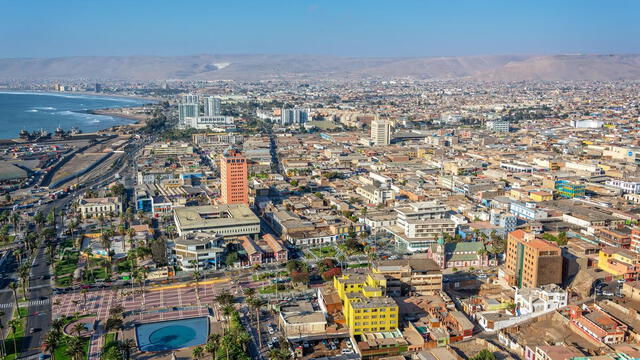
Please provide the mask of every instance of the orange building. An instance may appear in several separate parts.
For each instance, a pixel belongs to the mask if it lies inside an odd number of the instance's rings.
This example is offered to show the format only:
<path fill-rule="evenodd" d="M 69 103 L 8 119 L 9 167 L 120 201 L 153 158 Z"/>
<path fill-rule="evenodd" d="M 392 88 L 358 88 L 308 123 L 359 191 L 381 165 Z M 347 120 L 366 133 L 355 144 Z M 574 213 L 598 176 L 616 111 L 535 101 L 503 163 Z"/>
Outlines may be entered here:
<path fill-rule="evenodd" d="M 223 154 L 220 162 L 221 184 L 221 204 L 242 204 L 249 205 L 248 190 L 248 169 L 247 160 L 238 150 L 230 149 Z"/>
<path fill-rule="evenodd" d="M 510 286 L 525 287 L 537 287 L 548 284 L 558 284 L 562 282 L 562 259 L 561 250 L 556 244 L 541 239 L 537 239 L 532 233 L 528 233 L 522 230 L 516 230 L 508 234 L 506 254 L 506 260 L 504 270 L 504 277 Z"/>

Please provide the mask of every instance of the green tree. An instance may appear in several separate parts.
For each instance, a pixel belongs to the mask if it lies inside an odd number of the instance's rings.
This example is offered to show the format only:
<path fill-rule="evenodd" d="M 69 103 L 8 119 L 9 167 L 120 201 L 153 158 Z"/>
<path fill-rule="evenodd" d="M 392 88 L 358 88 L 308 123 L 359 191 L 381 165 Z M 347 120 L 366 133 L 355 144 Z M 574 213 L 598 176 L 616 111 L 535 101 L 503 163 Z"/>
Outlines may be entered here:
<path fill-rule="evenodd" d="M 486 349 L 482 349 L 478 354 L 470 359 L 471 360 L 497 360 L 495 355 L 493 353 Z"/>
<path fill-rule="evenodd" d="M 78 336 L 73 336 L 66 340 L 67 345 L 66 354 L 71 357 L 72 360 L 83 360 L 86 356 L 84 343 L 82 339 Z"/>
<path fill-rule="evenodd" d="M 202 358 L 204 354 L 204 350 L 203 350 L 202 346 L 198 346 L 193 349 L 192 354 L 193 359 L 195 359 L 197 360 Z"/>
<path fill-rule="evenodd" d="M 13 352 L 16 356 L 17 359 L 19 352 L 20 349 L 18 348 L 16 339 L 18 335 L 17 334 L 17 330 L 21 325 L 21 320 L 16 318 L 9 321 L 9 326 L 11 330 L 13 337 Z"/>

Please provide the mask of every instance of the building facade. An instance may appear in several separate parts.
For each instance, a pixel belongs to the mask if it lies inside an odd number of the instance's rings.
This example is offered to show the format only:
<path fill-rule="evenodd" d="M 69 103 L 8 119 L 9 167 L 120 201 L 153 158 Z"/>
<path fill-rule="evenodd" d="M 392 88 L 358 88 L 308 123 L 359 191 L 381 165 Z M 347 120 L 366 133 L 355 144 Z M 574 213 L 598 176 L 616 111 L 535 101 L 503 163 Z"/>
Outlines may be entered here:
<path fill-rule="evenodd" d="M 538 287 L 549 284 L 558 284 L 562 282 L 562 261 L 561 249 L 554 243 L 548 242 L 544 240 L 535 238 L 534 234 L 526 232 L 522 230 L 517 230 L 508 234 L 505 265 L 502 271 L 501 276 L 506 280 L 509 285 L 519 288 L 524 287 Z"/>
<path fill-rule="evenodd" d="M 391 136 L 391 124 L 389 121 L 377 119 L 371 122 L 371 140 L 375 146 L 384 146 L 390 144 Z"/>
<path fill-rule="evenodd" d="M 248 166 L 246 158 L 238 151 L 231 149 L 223 154 L 220 161 L 221 187 L 221 204 L 249 204 L 248 173 Z"/>

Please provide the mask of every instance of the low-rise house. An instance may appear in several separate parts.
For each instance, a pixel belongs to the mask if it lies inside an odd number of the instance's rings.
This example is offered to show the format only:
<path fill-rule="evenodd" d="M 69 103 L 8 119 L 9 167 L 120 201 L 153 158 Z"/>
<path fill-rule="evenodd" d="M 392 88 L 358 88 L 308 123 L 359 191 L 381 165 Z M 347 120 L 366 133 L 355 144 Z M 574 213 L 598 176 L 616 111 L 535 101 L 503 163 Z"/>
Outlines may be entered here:
<path fill-rule="evenodd" d="M 544 285 L 538 288 L 517 288 L 514 300 L 516 307 L 515 311 L 517 315 L 524 315 L 538 313 L 542 313 L 547 311 L 561 308 L 567 306 L 568 300 L 568 292 L 555 284 L 551 284 L 547 285 Z"/>
<path fill-rule="evenodd" d="M 627 325 L 607 313 L 597 305 L 592 304 L 590 305 L 583 305 L 582 308 L 574 305 L 570 306 L 570 311 L 571 325 L 581 334 L 608 345 L 618 344 L 624 341 L 627 333 Z"/>

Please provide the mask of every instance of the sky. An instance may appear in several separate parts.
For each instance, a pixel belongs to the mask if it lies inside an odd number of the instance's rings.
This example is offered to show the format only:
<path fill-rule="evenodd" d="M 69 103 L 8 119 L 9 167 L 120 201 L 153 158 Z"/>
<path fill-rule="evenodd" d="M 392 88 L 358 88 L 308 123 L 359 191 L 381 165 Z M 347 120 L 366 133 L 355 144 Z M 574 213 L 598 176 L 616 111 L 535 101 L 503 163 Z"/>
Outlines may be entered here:
<path fill-rule="evenodd" d="M 508 54 L 640 53 L 640 1 L 636 0 L 407 0 L 278 0 L 99 0 L 0 0 L 0 58 L 21 57 L 227 54 L 301 54 L 352 57 L 388 57 L 455 56 Z"/>

